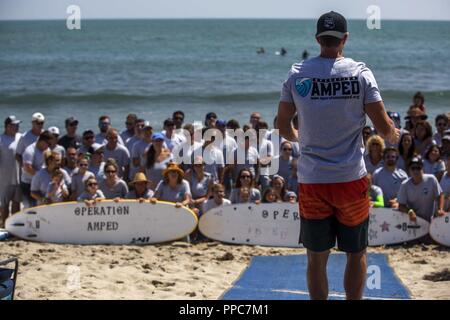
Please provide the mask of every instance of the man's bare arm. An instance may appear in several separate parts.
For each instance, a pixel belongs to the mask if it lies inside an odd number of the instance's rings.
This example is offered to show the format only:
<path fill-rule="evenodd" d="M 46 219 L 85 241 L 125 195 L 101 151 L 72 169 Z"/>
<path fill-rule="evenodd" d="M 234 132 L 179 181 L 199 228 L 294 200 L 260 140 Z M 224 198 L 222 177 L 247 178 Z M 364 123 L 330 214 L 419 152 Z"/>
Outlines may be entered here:
<path fill-rule="evenodd" d="M 277 127 L 279 131 L 280 136 L 290 141 L 298 142 L 298 132 L 292 125 L 292 120 L 294 116 L 296 111 L 296 106 L 292 103 L 284 102 L 280 101 L 278 109 L 277 122 Z"/>
<path fill-rule="evenodd" d="M 370 103 L 364 106 L 365 111 L 371 120 L 378 134 L 383 138 L 387 140 L 392 144 L 398 143 L 400 134 L 400 130 L 395 128 L 393 121 L 389 118 L 385 110 L 383 100 L 378 102 Z"/>

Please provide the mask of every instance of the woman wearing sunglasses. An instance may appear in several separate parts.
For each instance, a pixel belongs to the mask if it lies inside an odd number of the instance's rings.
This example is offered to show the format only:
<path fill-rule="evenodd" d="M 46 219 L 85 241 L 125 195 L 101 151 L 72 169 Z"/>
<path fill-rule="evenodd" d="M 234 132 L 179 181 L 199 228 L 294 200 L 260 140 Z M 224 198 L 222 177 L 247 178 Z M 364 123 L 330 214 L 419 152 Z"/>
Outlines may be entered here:
<path fill-rule="evenodd" d="M 250 192 L 249 202 L 256 203 L 260 203 L 261 199 L 261 194 L 259 190 L 254 187 L 254 178 L 252 172 L 248 169 L 244 169 L 246 168 L 240 170 L 237 181 L 236 182 L 235 187 L 231 192 L 230 199 L 232 203 L 240 203 L 240 194 L 241 188 L 248 188 Z"/>
<path fill-rule="evenodd" d="M 106 161 L 105 167 L 105 174 L 106 178 L 100 181 L 99 187 L 107 199 L 114 199 L 115 202 L 119 202 L 120 198 L 125 198 L 128 193 L 128 187 L 125 181 L 118 177 L 118 165 L 114 159 L 111 158 Z"/>

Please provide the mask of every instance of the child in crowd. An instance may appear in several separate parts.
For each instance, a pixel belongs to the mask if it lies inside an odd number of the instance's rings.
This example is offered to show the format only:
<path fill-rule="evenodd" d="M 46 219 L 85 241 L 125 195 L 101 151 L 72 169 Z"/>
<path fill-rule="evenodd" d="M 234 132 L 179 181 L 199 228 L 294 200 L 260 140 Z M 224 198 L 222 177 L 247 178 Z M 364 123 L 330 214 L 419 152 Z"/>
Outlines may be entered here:
<path fill-rule="evenodd" d="M 265 203 L 270 203 L 281 202 L 281 200 L 278 194 L 273 188 L 269 187 L 264 191 L 263 196 L 262 202 Z"/>
<path fill-rule="evenodd" d="M 84 201 L 87 206 L 91 206 L 96 204 L 95 203 L 105 199 L 105 197 L 102 191 L 98 189 L 98 184 L 96 178 L 92 177 L 85 181 L 85 191 L 78 197 L 77 201 Z"/>
<path fill-rule="evenodd" d="M 52 203 L 63 202 L 69 197 L 69 193 L 68 188 L 63 178 L 64 177 L 63 173 L 59 168 L 53 171 L 51 178 L 51 181 L 48 186 L 46 194 L 47 203 Z"/>
<path fill-rule="evenodd" d="M 210 210 L 214 208 L 231 204 L 231 201 L 225 198 L 225 187 L 221 184 L 214 184 L 212 188 L 212 191 L 213 197 L 207 200 L 203 203 L 202 212 L 205 213 Z"/>

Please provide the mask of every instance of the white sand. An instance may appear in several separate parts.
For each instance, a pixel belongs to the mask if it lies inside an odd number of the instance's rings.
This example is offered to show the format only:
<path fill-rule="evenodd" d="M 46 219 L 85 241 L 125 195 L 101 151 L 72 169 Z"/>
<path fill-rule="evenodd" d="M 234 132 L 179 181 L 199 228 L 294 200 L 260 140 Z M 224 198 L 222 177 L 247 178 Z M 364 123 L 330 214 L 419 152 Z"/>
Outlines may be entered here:
<path fill-rule="evenodd" d="M 16 291 L 16 299 L 217 299 L 231 286 L 248 264 L 252 256 L 265 255 L 288 255 L 305 253 L 305 249 L 288 249 L 246 246 L 234 246 L 213 242 L 192 245 L 181 242 L 152 246 L 83 246 L 44 244 L 15 240 L 0 243 L 0 260 L 16 255 L 20 260 L 20 270 Z M 394 270 L 416 299 L 450 299 L 450 281 L 436 282 L 422 280 L 423 276 L 432 272 L 441 271 L 450 266 L 450 248 L 444 248 L 432 245 L 428 246 L 417 245 L 412 247 L 378 248 L 370 248 L 368 252 L 382 252 L 387 254 Z M 221 261 L 224 256 L 229 259 Z M 79 278 L 79 288 L 76 287 Z"/>

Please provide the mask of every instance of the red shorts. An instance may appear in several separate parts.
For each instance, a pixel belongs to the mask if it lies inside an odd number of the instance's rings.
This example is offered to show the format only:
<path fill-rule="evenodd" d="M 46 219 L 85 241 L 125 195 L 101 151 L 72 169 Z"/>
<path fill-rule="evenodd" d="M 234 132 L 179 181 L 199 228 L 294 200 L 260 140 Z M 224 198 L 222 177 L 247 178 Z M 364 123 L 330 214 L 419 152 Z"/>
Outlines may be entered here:
<path fill-rule="evenodd" d="M 339 183 L 317 184 L 299 184 L 299 200 L 300 214 L 302 218 L 310 220 L 318 220 L 325 219 L 333 215 L 336 215 L 337 220 L 344 225 L 350 227 L 356 226 L 364 222 L 369 217 L 369 201 L 368 190 L 369 186 L 367 178 L 363 177 L 361 179 L 349 182 Z"/>

